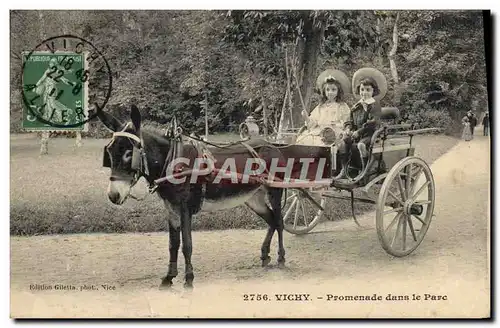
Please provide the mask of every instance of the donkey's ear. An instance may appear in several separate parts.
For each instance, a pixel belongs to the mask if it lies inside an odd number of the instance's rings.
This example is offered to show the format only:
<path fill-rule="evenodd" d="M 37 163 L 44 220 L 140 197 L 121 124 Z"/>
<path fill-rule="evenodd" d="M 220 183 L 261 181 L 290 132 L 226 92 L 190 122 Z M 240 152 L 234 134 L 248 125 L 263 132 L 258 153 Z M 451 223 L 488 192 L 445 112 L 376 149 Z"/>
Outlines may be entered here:
<path fill-rule="evenodd" d="M 120 121 L 112 115 L 101 110 L 99 111 L 98 111 L 97 115 L 101 122 L 109 129 L 114 132 L 119 131 L 123 125 Z"/>
<path fill-rule="evenodd" d="M 131 120 L 134 126 L 134 127 L 137 132 L 140 131 L 141 119 L 141 115 L 139 110 L 136 105 L 132 105 L 131 108 Z"/>

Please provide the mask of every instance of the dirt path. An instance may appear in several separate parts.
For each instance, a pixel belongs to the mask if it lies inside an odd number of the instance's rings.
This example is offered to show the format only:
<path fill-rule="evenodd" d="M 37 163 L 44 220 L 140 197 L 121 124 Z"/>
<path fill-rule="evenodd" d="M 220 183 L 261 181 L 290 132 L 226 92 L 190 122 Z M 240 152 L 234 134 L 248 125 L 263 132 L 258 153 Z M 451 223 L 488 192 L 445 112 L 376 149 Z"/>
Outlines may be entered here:
<path fill-rule="evenodd" d="M 478 135 L 472 142 L 461 142 L 432 165 L 436 186 L 435 217 L 424 241 L 414 253 L 405 258 L 394 258 L 383 252 L 374 229 L 374 213 L 361 219 L 365 229 L 358 229 L 351 220 L 339 223 L 324 223 L 315 228 L 314 232 L 304 236 L 285 235 L 287 268 L 281 271 L 275 267 L 260 268 L 260 246 L 265 234 L 262 230 L 236 230 L 194 233 L 193 263 L 195 270 L 195 289 L 189 293 L 182 289 L 183 263 L 172 291 L 158 291 L 157 286 L 166 271 L 168 260 L 168 234 L 106 234 L 24 237 L 11 237 L 11 317 L 249 317 L 484 317 L 490 314 L 489 253 L 489 139 Z M 338 296 L 375 295 L 383 298 L 377 301 L 327 300 L 329 294 Z M 276 301 L 276 294 L 309 294 L 309 300 L 295 301 Z M 268 301 L 245 301 L 245 294 L 267 294 Z M 74 286 L 78 291 L 54 290 L 57 284 Z M 52 290 L 30 290 L 30 284 L 51 286 Z M 386 300 L 388 294 L 399 296 L 408 296 L 410 300 Z M 426 294 L 445 296 L 445 300 L 424 300 Z M 277 250 L 275 237 L 271 255 L 275 264 Z M 93 286 L 100 290 L 79 290 L 83 286 Z M 421 300 L 413 300 L 413 294 L 422 296 Z M 106 291 L 105 284 L 113 287 Z"/>

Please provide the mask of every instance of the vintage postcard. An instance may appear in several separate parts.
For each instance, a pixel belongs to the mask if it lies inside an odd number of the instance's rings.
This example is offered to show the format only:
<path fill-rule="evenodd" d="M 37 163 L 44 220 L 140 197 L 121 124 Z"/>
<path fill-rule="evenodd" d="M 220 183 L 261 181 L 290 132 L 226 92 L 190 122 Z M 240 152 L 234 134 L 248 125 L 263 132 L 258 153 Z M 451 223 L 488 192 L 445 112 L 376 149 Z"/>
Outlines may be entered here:
<path fill-rule="evenodd" d="M 10 10 L 10 318 L 491 318 L 491 164 L 490 149 L 491 66 L 490 12 L 466 10 L 184 10 Z"/>

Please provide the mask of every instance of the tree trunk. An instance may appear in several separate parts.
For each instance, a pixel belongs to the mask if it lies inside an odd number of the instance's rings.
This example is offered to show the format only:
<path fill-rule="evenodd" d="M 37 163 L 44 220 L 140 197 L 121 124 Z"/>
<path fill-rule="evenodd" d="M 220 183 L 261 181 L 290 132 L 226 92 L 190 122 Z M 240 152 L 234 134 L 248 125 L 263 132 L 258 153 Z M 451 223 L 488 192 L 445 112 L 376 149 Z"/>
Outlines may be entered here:
<path fill-rule="evenodd" d="M 42 131 L 41 133 L 40 146 L 40 155 L 44 155 L 48 154 L 48 144 L 50 136 L 50 133 L 47 131 Z M 39 17 L 40 33 L 40 37 L 41 41 L 46 39 L 44 31 L 45 31 L 44 24 L 44 19 L 43 14 L 41 10 L 38 11 Z"/>
<path fill-rule="evenodd" d="M 46 131 L 42 131 L 44 132 L 41 132 L 40 146 L 40 155 L 44 155 L 48 154 L 48 141 L 50 136 L 50 132 Z"/>
<path fill-rule="evenodd" d="M 313 93 L 316 76 L 316 72 L 324 31 L 324 25 L 321 21 L 319 25 L 315 24 L 308 11 L 304 18 L 303 37 L 299 39 L 297 50 L 298 52 L 298 64 L 296 68 L 297 78 L 294 82 L 298 82 L 299 90 L 294 90 L 293 99 L 293 109 L 292 113 L 294 128 L 299 128 L 305 123 L 301 113 L 304 108 L 309 112 L 311 111 L 310 106 L 311 100 Z"/>
<path fill-rule="evenodd" d="M 401 82 L 400 84 L 395 60 L 394 58 L 396 54 L 398 45 L 398 33 L 397 26 L 400 15 L 398 11 L 395 21 L 393 31 L 393 43 L 392 48 L 388 55 L 389 60 L 390 64 L 391 74 L 394 81 L 394 96 L 393 101 L 395 106 L 398 106 L 400 103 L 402 89 Z"/>
<path fill-rule="evenodd" d="M 268 121 L 267 110 L 267 106 L 266 101 L 264 97 L 262 97 L 261 100 L 262 111 L 264 120 L 263 121 L 264 136 L 267 138 L 268 134 Z"/>
<path fill-rule="evenodd" d="M 78 148 L 82 147 L 83 143 L 82 145 L 82 140 L 81 131 L 76 131 L 75 144 L 76 147 Z"/>
<path fill-rule="evenodd" d="M 282 132 L 288 131 L 293 127 L 292 116 L 292 103 L 291 98 L 293 93 L 291 89 L 291 85 L 293 84 L 292 77 L 291 66 L 289 60 L 287 48 L 285 48 L 285 69 L 287 81 L 286 82 L 286 89 L 282 108 L 279 119 L 278 132 L 278 139 L 282 139 Z"/>
<path fill-rule="evenodd" d="M 204 107 L 205 121 L 205 141 L 208 141 L 209 130 L 208 123 L 208 94 L 206 90 L 205 90 L 204 94 L 205 98 L 205 104 L 204 102 L 205 109 Z"/>

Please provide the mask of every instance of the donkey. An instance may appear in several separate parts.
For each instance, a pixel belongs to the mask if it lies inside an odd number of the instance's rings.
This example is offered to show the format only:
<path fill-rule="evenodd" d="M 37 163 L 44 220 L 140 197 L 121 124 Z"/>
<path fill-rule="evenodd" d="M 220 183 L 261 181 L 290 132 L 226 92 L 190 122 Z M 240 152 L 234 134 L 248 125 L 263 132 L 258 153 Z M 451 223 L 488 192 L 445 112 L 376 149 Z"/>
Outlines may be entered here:
<path fill-rule="evenodd" d="M 168 181 L 157 185 L 155 192 L 162 199 L 167 210 L 171 213 L 168 217 L 170 259 L 166 276 L 161 279 L 160 289 L 172 286 L 172 280 L 178 275 L 177 262 L 182 234 L 182 250 L 185 262 L 185 288 L 193 288 L 194 271 L 191 259 L 192 253 L 192 216 L 204 211 L 213 211 L 230 208 L 245 204 L 268 224 L 268 230 L 261 247 L 261 259 L 263 268 L 270 263 L 270 247 L 274 232 L 278 231 L 278 267 L 282 268 L 285 264 L 285 253 L 283 237 L 283 221 L 281 210 L 282 188 L 273 188 L 260 183 L 235 184 L 231 183 L 211 183 L 207 180 L 202 179 L 192 182 L 187 178 L 184 183 L 175 184 Z M 192 159 L 199 157 L 200 148 L 175 138 L 175 132 L 173 128 L 166 133 L 150 127 L 141 127 L 141 117 L 138 107 L 131 105 L 130 121 L 126 123 L 121 122 L 111 114 L 101 111 L 98 116 L 102 123 L 114 133 L 111 142 L 105 147 L 104 154 L 105 165 L 112 169 L 107 193 L 110 201 L 121 206 L 130 195 L 131 189 L 140 177 L 144 177 L 153 187 L 155 181 L 163 176 L 165 169 L 178 155 Z M 238 163 L 252 156 L 251 152 L 241 144 L 224 149 L 210 149 L 217 162 L 223 162 L 225 158 L 234 157 Z M 272 158 L 283 158 L 281 152 L 268 143 L 260 141 L 260 144 L 252 144 L 253 149 L 268 164 Z M 268 196 L 269 205 L 265 203 Z"/>

